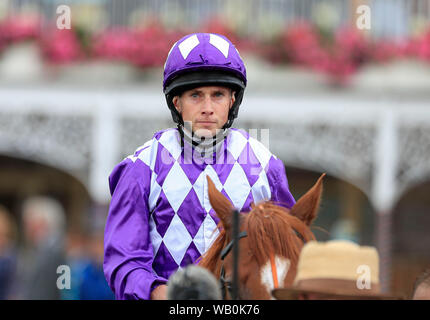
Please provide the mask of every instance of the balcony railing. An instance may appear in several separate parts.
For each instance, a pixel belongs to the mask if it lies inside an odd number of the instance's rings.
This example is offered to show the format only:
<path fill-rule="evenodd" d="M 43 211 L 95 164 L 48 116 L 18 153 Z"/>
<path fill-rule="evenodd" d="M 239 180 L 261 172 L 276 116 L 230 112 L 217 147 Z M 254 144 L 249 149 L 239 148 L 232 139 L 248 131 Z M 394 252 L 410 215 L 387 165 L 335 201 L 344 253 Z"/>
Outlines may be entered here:
<path fill-rule="evenodd" d="M 371 34 L 376 37 L 402 38 L 408 36 L 428 27 L 430 19 L 430 0 L 237 0 L 233 1 L 229 0 L 67 0 L 2 0 L 0 4 L 0 13 L 3 17 L 8 14 L 32 10 L 41 14 L 45 19 L 45 23 L 52 23 L 56 17 L 56 9 L 59 5 L 66 4 L 72 8 L 72 21 L 79 23 L 96 30 L 116 25 L 134 25 L 147 22 L 154 19 L 161 21 L 170 28 L 183 28 L 194 29 L 205 24 L 214 17 L 218 17 L 229 23 L 234 30 L 248 36 L 263 37 L 270 36 L 282 28 L 295 23 L 299 20 L 309 21 L 324 28 L 334 29 L 346 25 L 354 25 L 359 15 L 356 10 L 359 5 L 368 5 L 371 10 Z"/>

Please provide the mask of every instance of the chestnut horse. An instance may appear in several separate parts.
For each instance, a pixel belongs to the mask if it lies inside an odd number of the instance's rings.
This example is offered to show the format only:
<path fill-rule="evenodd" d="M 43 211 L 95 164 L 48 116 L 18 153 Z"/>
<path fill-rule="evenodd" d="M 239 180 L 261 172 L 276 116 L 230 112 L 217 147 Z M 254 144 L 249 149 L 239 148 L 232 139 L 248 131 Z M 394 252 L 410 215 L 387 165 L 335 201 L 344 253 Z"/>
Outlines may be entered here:
<path fill-rule="evenodd" d="M 250 213 L 240 213 L 239 222 L 240 227 L 238 279 L 238 299 L 272 299 L 271 291 L 277 287 L 283 287 L 291 285 L 295 277 L 299 254 L 305 242 L 316 239 L 310 229 L 311 222 L 316 218 L 322 191 L 322 180 L 325 175 L 324 173 L 309 191 L 299 199 L 291 209 L 286 208 L 269 201 L 252 204 Z M 220 233 L 207 252 L 203 255 L 199 265 L 211 271 L 217 279 L 223 279 L 227 283 L 231 282 L 233 271 L 233 256 L 226 247 L 231 247 L 232 233 L 233 206 L 225 196 L 217 190 L 213 182 L 208 176 L 208 190 L 210 203 L 220 220 L 218 227 Z M 223 288 L 224 298 L 229 298 L 229 291 Z"/>

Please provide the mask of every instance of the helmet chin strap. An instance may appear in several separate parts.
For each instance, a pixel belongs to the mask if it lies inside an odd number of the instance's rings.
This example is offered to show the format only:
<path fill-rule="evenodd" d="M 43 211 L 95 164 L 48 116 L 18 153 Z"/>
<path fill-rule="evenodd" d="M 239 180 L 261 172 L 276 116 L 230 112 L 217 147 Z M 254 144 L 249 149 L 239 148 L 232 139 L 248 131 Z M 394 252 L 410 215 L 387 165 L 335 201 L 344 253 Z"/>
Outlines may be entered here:
<path fill-rule="evenodd" d="M 220 147 L 227 136 L 229 132 L 229 128 L 222 128 L 216 131 L 216 134 L 211 137 L 200 136 L 193 132 L 189 122 L 184 123 L 186 124 L 178 123 L 178 129 L 180 133 L 181 137 L 181 142 L 182 148 L 185 141 L 192 145 L 193 149 L 203 155 L 212 155 Z"/>

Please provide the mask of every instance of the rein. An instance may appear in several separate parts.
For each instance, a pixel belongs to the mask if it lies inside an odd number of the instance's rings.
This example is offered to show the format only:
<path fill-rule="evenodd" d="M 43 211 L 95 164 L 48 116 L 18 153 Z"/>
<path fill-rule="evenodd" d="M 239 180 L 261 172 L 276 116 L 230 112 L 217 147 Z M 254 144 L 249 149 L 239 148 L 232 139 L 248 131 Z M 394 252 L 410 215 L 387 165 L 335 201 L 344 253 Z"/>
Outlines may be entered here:
<path fill-rule="evenodd" d="M 227 289 L 232 297 L 233 289 L 230 281 L 226 281 L 225 279 L 224 258 L 226 257 L 233 247 L 235 243 L 234 239 L 233 238 L 221 252 L 221 258 L 222 262 L 220 274 L 220 281 L 223 298 L 224 301 L 226 298 L 226 289 Z M 243 231 L 238 235 L 237 239 L 240 240 L 240 239 L 248 236 L 247 232 Z"/>

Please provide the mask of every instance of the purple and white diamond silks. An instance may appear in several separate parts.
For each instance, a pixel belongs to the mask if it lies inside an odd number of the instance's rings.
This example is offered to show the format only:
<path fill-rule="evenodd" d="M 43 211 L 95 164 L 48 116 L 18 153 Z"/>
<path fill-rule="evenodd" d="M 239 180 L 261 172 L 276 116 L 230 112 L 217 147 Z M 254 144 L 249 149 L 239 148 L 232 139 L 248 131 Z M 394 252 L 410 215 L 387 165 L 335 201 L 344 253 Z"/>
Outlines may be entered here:
<path fill-rule="evenodd" d="M 217 187 L 232 203 L 238 210 L 246 212 L 250 210 L 251 203 L 270 199 L 291 207 L 295 202 L 289 190 L 283 163 L 273 155 L 259 142 L 243 131 L 231 128 L 227 138 L 213 157 L 198 159 L 199 155 L 193 154 L 192 161 L 186 161 L 187 142 L 182 149 L 178 129 L 168 129 L 155 134 L 153 138 L 116 166 L 108 179 L 112 196 L 105 232 L 105 250 L 104 269 L 106 278 L 117 299 L 149 299 L 151 291 L 158 285 L 166 283 L 170 275 L 179 268 L 195 262 L 210 246 L 218 234 L 217 225 L 219 221 L 209 202 L 206 176 L 210 177 Z"/>

